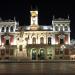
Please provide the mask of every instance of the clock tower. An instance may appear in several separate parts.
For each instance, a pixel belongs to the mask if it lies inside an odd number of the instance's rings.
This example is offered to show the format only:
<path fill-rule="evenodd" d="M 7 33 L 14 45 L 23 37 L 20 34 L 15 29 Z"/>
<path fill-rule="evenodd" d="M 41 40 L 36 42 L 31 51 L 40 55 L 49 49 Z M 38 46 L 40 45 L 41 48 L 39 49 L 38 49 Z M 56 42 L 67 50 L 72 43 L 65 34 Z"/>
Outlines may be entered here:
<path fill-rule="evenodd" d="M 32 11 L 30 11 L 31 17 L 31 19 L 30 22 L 31 20 L 30 25 L 30 29 L 33 30 L 37 30 L 38 28 L 38 11 L 36 10 Z"/>
<path fill-rule="evenodd" d="M 30 11 L 31 15 L 31 25 L 38 25 L 38 11 L 37 10 L 35 11 Z"/>

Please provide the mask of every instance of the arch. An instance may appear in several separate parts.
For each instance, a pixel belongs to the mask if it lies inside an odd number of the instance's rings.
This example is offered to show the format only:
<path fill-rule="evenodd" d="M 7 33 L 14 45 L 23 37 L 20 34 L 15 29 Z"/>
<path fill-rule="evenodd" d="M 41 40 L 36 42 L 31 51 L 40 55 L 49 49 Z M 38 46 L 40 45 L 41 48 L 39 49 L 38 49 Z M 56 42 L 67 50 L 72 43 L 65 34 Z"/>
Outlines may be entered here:
<path fill-rule="evenodd" d="M 65 31 L 68 31 L 68 26 L 66 26 L 64 27 Z"/>
<path fill-rule="evenodd" d="M 36 39 L 37 38 L 33 37 L 32 42 L 32 44 L 36 44 Z"/>
<path fill-rule="evenodd" d="M 19 45 L 19 51 L 22 51 L 23 50 L 23 46 L 21 45 Z"/>
<path fill-rule="evenodd" d="M 59 40 L 60 44 L 64 44 L 64 37 L 66 37 L 62 34 L 60 35 L 59 36 Z"/>
<path fill-rule="evenodd" d="M 40 54 L 39 58 L 40 60 L 44 60 L 45 58 L 45 49 L 44 48 L 40 48 Z"/>
<path fill-rule="evenodd" d="M 11 26 L 10 29 L 11 32 L 13 32 L 13 26 Z"/>
<path fill-rule="evenodd" d="M 5 54 L 5 49 L 2 49 L 1 52 L 1 56 L 4 56 Z"/>
<path fill-rule="evenodd" d="M 40 39 L 40 44 L 44 44 L 44 38 L 42 36 Z"/>
<path fill-rule="evenodd" d="M 1 32 L 4 32 L 4 27 L 2 27 Z"/>
<path fill-rule="evenodd" d="M 33 48 L 31 50 L 31 56 L 32 60 L 36 60 L 36 50 L 37 49 Z"/>
<path fill-rule="evenodd" d="M 59 30 L 58 26 L 55 26 L 55 31 L 58 31 Z"/>
<path fill-rule="evenodd" d="M 60 26 L 60 31 L 63 31 L 63 26 Z"/>
<path fill-rule="evenodd" d="M 51 44 L 51 37 L 48 37 L 48 44 Z"/>
<path fill-rule="evenodd" d="M 62 38 L 60 38 L 60 44 L 64 44 L 64 39 Z"/>

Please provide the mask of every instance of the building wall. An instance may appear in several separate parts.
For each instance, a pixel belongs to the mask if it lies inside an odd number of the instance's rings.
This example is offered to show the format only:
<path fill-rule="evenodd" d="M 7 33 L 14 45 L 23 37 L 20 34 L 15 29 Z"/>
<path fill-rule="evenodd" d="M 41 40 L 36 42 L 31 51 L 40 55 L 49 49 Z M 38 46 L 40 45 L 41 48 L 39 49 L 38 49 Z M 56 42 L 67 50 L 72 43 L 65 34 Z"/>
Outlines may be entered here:
<path fill-rule="evenodd" d="M 28 26 L 28 31 L 25 26 L 21 27 L 22 26 L 18 26 L 16 21 L 1 21 L 0 24 L 0 44 L 1 46 L 5 46 L 6 40 L 9 40 L 10 44 L 8 44 L 12 46 L 15 45 L 16 47 L 15 49 L 13 46 L 14 54 L 13 56 L 18 57 L 27 58 L 27 49 L 28 51 L 27 46 L 30 45 L 34 46 L 36 45 L 39 47 L 37 48 L 42 48 L 38 46 L 39 45 L 43 46 L 44 45 L 52 46 L 52 45 L 56 46 L 54 45 L 62 45 L 69 44 L 70 46 L 70 20 L 68 19 L 64 19 L 58 18 L 60 19 L 54 19 L 52 20 L 52 24 L 49 28 L 45 28 L 43 25 L 41 29 L 41 27 L 38 23 L 38 11 L 31 11 L 31 15 L 30 19 L 31 18 L 30 22 L 30 26 Z M 52 47 L 48 47 L 48 49 L 46 49 L 46 59 L 48 59 L 50 55 L 52 55 L 51 58 L 54 59 L 55 53 L 55 49 Z M 63 43 L 62 44 L 60 43 L 60 39 L 61 39 Z M 48 56 L 47 57 L 47 53 L 49 53 L 49 51 L 51 51 L 50 53 L 52 54 L 48 54 Z M 10 28 L 13 27 L 13 30 Z M 38 49 L 37 53 L 39 51 Z M 3 42 L 5 43 L 2 43 Z"/>

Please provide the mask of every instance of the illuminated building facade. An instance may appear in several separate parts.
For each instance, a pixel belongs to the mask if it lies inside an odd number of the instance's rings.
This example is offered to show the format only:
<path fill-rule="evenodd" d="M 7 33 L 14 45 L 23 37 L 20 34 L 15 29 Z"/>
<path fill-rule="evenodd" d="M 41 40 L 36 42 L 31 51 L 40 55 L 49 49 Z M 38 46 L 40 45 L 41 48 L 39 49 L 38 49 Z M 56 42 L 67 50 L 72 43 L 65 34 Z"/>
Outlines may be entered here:
<path fill-rule="evenodd" d="M 56 55 L 58 52 L 58 50 L 61 52 L 63 52 L 63 48 L 64 49 L 66 45 L 70 45 L 70 22 L 69 18 L 67 19 L 63 19 L 61 18 L 55 19 L 53 16 L 52 25 L 48 25 L 44 26 L 45 25 L 39 25 L 38 22 L 38 11 L 36 10 L 32 11 L 30 11 L 31 16 L 30 19 L 31 17 L 30 21 L 30 25 L 24 26 L 19 26 L 19 24 L 20 23 L 16 22 L 15 18 L 12 22 L 12 20 L 8 21 L 0 21 L 0 57 L 1 59 L 10 58 L 25 59 L 32 59 L 36 60 L 41 59 L 39 60 L 44 59 L 54 59 L 59 57 L 63 54 Z M 57 49 L 57 48 L 61 48 L 61 49 Z"/>

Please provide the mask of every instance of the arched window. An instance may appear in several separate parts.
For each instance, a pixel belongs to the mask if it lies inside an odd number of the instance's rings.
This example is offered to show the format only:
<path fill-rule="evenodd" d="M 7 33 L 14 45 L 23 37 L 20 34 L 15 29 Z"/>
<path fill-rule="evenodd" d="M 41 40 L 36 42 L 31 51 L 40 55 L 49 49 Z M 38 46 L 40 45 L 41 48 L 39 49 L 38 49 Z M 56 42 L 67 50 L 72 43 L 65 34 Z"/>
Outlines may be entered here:
<path fill-rule="evenodd" d="M 58 31 L 58 26 L 55 26 L 55 31 Z"/>
<path fill-rule="evenodd" d="M 32 49 L 32 60 L 36 60 L 36 49 Z"/>
<path fill-rule="evenodd" d="M 13 26 L 11 26 L 10 31 L 13 32 Z"/>
<path fill-rule="evenodd" d="M 5 45 L 9 45 L 10 44 L 8 39 L 7 41 L 6 39 L 6 41 Z"/>
<path fill-rule="evenodd" d="M 4 32 L 4 27 L 2 27 L 1 32 Z"/>
<path fill-rule="evenodd" d="M 64 39 L 62 38 L 60 38 L 60 44 L 64 44 Z"/>
<path fill-rule="evenodd" d="M 59 35 L 60 43 L 60 44 L 64 44 L 64 37 L 65 37 L 63 34 Z"/>
<path fill-rule="evenodd" d="M 36 44 L 36 39 L 37 38 L 33 37 L 32 42 L 34 44 Z"/>
<path fill-rule="evenodd" d="M 40 54 L 39 58 L 42 60 L 45 59 L 45 53 L 44 49 L 40 49 Z"/>
<path fill-rule="evenodd" d="M 63 31 L 63 26 L 60 26 L 60 31 Z"/>
<path fill-rule="evenodd" d="M 6 32 L 9 32 L 9 27 L 6 27 Z"/>
<path fill-rule="evenodd" d="M 48 44 L 51 44 L 51 37 L 48 37 Z"/>
<path fill-rule="evenodd" d="M 66 25 L 65 27 L 65 31 L 68 31 L 68 27 Z"/>
<path fill-rule="evenodd" d="M 42 36 L 40 39 L 40 44 L 44 44 L 44 38 Z"/>

